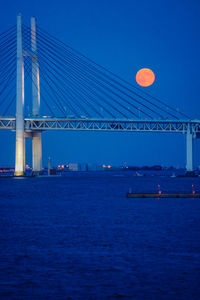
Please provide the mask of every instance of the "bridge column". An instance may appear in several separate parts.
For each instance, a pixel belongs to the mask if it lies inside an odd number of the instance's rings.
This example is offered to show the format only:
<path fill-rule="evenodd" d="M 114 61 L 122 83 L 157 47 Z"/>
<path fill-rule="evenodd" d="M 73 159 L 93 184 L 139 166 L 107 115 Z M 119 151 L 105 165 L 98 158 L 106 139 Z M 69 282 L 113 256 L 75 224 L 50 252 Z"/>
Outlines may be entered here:
<path fill-rule="evenodd" d="M 18 15 L 17 18 L 17 81 L 16 102 L 16 142 L 15 163 L 15 176 L 22 176 L 24 173 L 25 151 L 24 152 L 25 147 L 24 128 L 24 65 L 23 58 L 22 37 L 21 15 Z"/>
<path fill-rule="evenodd" d="M 186 164 L 186 170 L 189 172 L 193 171 L 193 135 L 189 127 L 188 128 L 188 129 L 186 137 L 186 153 L 187 157 Z"/>
<path fill-rule="evenodd" d="M 40 110 L 40 86 L 39 67 L 37 53 L 36 31 L 36 22 L 35 18 L 31 18 L 31 36 L 32 58 L 32 115 L 35 117 L 39 116 Z M 32 163 L 33 173 L 37 175 L 38 174 L 39 174 L 42 168 L 42 147 L 41 136 L 41 132 L 33 132 L 32 137 Z"/>
<path fill-rule="evenodd" d="M 33 170 L 34 174 L 39 174 L 42 168 L 42 153 L 41 136 L 41 132 L 35 132 L 33 133 L 32 142 L 32 158 Z"/>

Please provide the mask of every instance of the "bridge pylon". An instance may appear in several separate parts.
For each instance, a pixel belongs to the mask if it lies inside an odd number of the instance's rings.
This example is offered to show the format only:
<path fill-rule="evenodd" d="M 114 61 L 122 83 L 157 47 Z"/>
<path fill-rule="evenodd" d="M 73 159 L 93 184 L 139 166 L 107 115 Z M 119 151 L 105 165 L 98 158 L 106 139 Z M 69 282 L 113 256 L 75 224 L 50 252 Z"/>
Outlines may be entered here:
<path fill-rule="evenodd" d="M 25 133 L 24 128 L 24 55 L 23 51 L 22 28 L 22 18 L 20 14 L 17 17 L 17 86 L 16 113 L 16 142 L 15 165 L 15 176 L 23 176 L 25 171 L 25 137 L 32 137 L 32 164 L 33 174 L 37 175 L 41 172 L 42 166 L 42 152 L 41 131 Z M 31 53 L 30 55 L 32 59 L 32 114 L 33 118 L 37 118 L 40 113 L 40 85 L 39 66 L 37 54 L 36 27 L 36 21 L 33 16 L 31 19 Z"/>
<path fill-rule="evenodd" d="M 25 147 L 24 126 L 24 59 L 23 55 L 22 36 L 22 20 L 21 15 L 18 15 L 17 18 L 17 80 L 16 87 L 17 85 L 16 96 L 16 142 L 15 163 L 15 175 L 18 176 L 22 176 L 24 175 L 25 165 Z"/>
<path fill-rule="evenodd" d="M 31 39 L 32 61 L 32 113 L 33 117 L 38 117 L 40 113 L 40 85 L 39 66 L 37 54 L 37 50 L 36 29 L 36 20 L 33 16 L 31 19 Z M 33 173 L 34 175 L 38 175 L 41 171 L 42 167 L 42 147 L 41 132 L 33 132 L 32 135 L 32 165 Z"/>

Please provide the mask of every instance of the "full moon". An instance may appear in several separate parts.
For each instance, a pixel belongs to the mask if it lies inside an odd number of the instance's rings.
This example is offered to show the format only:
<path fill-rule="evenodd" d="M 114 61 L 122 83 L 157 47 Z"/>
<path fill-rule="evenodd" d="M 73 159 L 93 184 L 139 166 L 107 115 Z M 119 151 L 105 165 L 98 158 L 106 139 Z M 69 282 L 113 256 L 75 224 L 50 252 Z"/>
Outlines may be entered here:
<path fill-rule="evenodd" d="M 150 69 L 147 68 L 143 68 L 139 70 L 136 75 L 136 81 L 140 86 L 145 87 L 152 85 L 155 80 L 155 76 L 154 72 Z"/>

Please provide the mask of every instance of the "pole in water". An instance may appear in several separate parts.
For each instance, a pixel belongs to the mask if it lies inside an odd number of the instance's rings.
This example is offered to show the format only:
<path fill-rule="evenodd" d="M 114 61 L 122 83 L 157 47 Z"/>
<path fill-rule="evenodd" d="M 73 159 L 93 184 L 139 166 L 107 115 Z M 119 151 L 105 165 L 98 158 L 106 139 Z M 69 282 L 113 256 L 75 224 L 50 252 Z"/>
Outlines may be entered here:
<path fill-rule="evenodd" d="M 194 195 L 195 194 L 194 185 L 192 183 L 192 194 Z"/>
<path fill-rule="evenodd" d="M 48 176 L 50 176 L 51 164 L 51 158 L 49 156 L 48 161 Z"/>
<path fill-rule="evenodd" d="M 160 184 L 158 184 L 158 193 L 160 196 L 162 192 L 161 192 L 160 188 Z"/>

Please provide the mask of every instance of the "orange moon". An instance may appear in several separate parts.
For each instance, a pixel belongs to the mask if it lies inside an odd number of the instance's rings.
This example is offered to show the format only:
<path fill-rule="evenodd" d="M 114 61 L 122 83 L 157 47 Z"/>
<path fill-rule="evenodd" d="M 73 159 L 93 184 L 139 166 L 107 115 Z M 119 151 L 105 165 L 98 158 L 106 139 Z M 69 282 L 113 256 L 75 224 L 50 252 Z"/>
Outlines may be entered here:
<path fill-rule="evenodd" d="M 154 72 L 150 69 L 146 68 L 143 68 L 139 70 L 136 75 L 136 81 L 139 85 L 143 87 L 147 87 L 151 85 L 152 85 L 155 80 L 155 76 Z"/>

